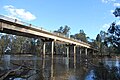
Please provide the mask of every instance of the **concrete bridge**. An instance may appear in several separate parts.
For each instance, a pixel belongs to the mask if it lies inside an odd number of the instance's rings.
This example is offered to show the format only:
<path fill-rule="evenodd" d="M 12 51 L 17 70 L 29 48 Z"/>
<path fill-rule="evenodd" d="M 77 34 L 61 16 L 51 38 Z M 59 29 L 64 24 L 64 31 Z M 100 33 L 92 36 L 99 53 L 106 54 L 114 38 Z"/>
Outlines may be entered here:
<path fill-rule="evenodd" d="M 40 38 L 42 39 L 44 43 L 43 48 L 43 53 L 45 57 L 45 44 L 46 42 L 50 42 L 52 43 L 51 48 L 52 57 L 53 59 L 54 49 L 54 42 L 58 42 L 66 44 L 67 54 L 68 57 L 69 55 L 69 45 L 71 46 L 72 44 L 73 48 L 73 52 L 75 56 L 76 54 L 76 46 L 83 47 L 85 48 L 85 53 L 87 56 L 87 49 L 89 49 L 93 50 L 94 53 L 94 50 L 91 46 L 90 44 L 80 41 L 78 41 L 78 40 L 67 37 L 65 37 L 65 36 L 58 33 L 56 33 L 50 32 L 46 30 L 41 27 L 34 26 L 34 25 L 23 22 L 16 19 L 14 19 L 1 15 L 0 16 L 0 32 L 7 33 L 7 34 L 11 34 L 23 36 L 35 38 Z M 81 50 L 80 53 L 81 55 Z"/>

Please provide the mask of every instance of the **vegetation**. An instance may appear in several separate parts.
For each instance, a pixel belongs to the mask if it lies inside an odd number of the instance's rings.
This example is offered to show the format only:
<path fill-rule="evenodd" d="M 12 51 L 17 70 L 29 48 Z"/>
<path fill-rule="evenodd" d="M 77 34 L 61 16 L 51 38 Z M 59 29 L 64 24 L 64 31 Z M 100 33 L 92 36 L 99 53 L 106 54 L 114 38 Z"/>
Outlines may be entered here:
<path fill-rule="evenodd" d="M 80 30 L 80 32 L 75 34 L 76 35 L 72 35 L 69 37 L 82 41 L 87 42 L 87 38 L 86 35 L 83 30 Z"/>
<path fill-rule="evenodd" d="M 110 67 L 107 65 L 102 64 L 104 63 L 99 62 L 99 65 L 94 67 L 93 73 L 94 71 L 94 78 L 93 76 L 94 80 L 120 80 L 119 68 L 114 66 Z"/>
<path fill-rule="evenodd" d="M 0 39 L 0 53 L 1 55 L 6 54 L 19 54 L 23 53 L 23 54 L 27 53 L 31 53 L 35 54 L 36 53 L 40 53 L 41 50 L 40 49 L 42 48 L 42 44 L 43 44 L 41 40 L 39 39 L 30 38 L 19 36 L 12 35 L 8 34 L 1 34 Z"/>
<path fill-rule="evenodd" d="M 102 55 L 102 54 L 106 55 L 107 53 L 107 55 L 120 54 L 120 25 L 115 22 L 113 22 L 110 26 L 107 32 L 103 31 L 99 32 L 101 33 L 97 35 L 96 40 L 94 40 L 91 44 L 95 47 L 93 48 L 97 48 L 98 49 L 100 54 Z M 112 13 L 116 16 L 114 17 L 120 17 L 120 8 L 116 8 L 114 12 Z"/>
<path fill-rule="evenodd" d="M 62 26 L 57 30 L 53 32 L 58 33 L 59 33 L 66 36 L 67 37 L 69 37 L 70 27 L 69 28 L 66 24 L 64 27 Z"/>

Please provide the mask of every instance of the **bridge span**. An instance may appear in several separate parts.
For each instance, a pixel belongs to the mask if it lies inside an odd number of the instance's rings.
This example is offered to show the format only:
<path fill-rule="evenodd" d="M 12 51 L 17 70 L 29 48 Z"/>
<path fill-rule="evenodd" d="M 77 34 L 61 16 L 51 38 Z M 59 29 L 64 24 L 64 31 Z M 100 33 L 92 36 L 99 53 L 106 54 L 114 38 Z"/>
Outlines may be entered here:
<path fill-rule="evenodd" d="M 34 26 L 34 25 L 23 22 L 16 19 L 14 19 L 1 15 L 0 16 L 0 32 L 11 34 L 17 35 L 30 37 L 35 38 L 42 38 L 44 42 L 43 49 L 43 53 L 45 56 L 45 42 L 50 41 L 52 42 L 51 50 L 52 56 L 53 58 L 54 48 L 54 42 L 59 42 L 63 43 L 67 45 L 73 45 L 74 47 L 74 54 L 76 51 L 75 47 L 78 46 L 80 46 L 86 48 L 85 52 L 86 52 L 87 55 L 87 51 L 88 47 L 90 49 L 92 49 L 91 45 L 85 42 L 74 39 L 67 37 L 65 37 L 65 36 L 58 33 L 56 33 L 50 32 L 46 30 L 41 27 Z M 67 48 L 68 49 L 67 51 L 68 56 L 69 54 L 69 48 Z"/>

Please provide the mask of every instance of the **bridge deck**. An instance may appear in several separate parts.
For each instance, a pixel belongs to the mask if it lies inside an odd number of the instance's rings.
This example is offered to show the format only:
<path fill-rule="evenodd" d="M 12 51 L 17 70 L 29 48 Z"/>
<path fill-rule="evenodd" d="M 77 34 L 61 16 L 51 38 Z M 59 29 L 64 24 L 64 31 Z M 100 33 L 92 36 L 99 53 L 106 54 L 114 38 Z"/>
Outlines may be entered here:
<path fill-rule="evenodd" d="M 91 45 L 87 43 L 80 41 L 67 37 L 65 37 L 65 36 L 58 33 L 53 33 L 46 30 L 45 29 L 34 26 L 31 24 L 26 23 L 21 21 L 19 21 L 15 19 L 13 19 L 0 15 L 0 32 L 11 34 L 24 36 L 36 38 L 37 36 L 37 38 L 39 37 L 49 39 L 56 41 L 64 42 L 64 43 L 68 44 L 72 44 L 77 45 L 88 48 L 91 48 Z"/>

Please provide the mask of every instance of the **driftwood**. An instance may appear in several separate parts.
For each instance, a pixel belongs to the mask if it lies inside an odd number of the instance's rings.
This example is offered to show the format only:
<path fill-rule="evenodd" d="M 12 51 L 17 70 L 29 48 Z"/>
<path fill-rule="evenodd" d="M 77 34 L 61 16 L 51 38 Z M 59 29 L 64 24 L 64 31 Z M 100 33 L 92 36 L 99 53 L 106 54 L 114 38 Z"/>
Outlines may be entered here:
<path fill-rule="evenodd" d="M 40 72 L 40 69 L 36 69 L 29 67 L 27 66 L 29 65 L 25 66 L 27 65 L 16 64 L 18 63 L 13 63 L 11 62 L 13 65 L 20 66 L 24 68 L 24 69 L 35 70 L 39 72 Z"/>
<path fill-rule="evenodd" d="M 30 70 L 34 70 L 38 72 L 41 73 L 41 70 L 40 69 L 34 69 L 34 68 L 32 68 L 29 66 L 28 65 L 26 66 L 26 65 L 22 65 L 17 63 L 13 63 L 11 62 L 13 65 L 16 65 L 16 66 L 21 66 L 22 68 L 25 69 L 23 72 L 22 71 L 20 75 L 22 78 L 26 78 L 26 79 L 38 73 L 34 73 L 30 75 L 26 75 L 26 73 L 28 73 L 28 72 L 26 72 L 25 70 L 31 71 Z M 22 76 L 23 74 L 24 76 Z M 26 76 L 25 75 L 26 75 Z"/>
<path fill-rule="evenodd" d="M 16 63 L 12 63 L 11 61 L 11 64 L 18 66 L 20 66 L 16 69 L 14 69 L 2 72 L 0 75 L 0 80 L 2 80 L 6 78 L 13 73 L 15 74 L 13 75 L 19 76 L 23 78 L 28 78 L 36 74 L 37 73 L 29 75 L 25 76 L 22 75 L 26 75 L 30 70 L 35 70 L 39 72 L 41 72 L 41 70 L 40 69 L 36 69 L 29 67 L 31 66 L 25 65 L 23 63 L 23 65 Z M 16 74 L 14 73 L 19 72 Z"/>
<path fill-rule="evenodd" d="M 0 80 L 2 80 L 6 78 L 11 72 L 13 72 L 17 71 L 21 69 L 21 67 L 16 68 L 18 69 L 13 69 L 6 72 L 7 73 L 2 73 L 0 77 Z"/>
<path fill-rule="evenodd" d="M 93 66 L 94 67 L 98 67 L 100 66 L 93 63 L 89 62 L 91 63 L 88 63 L 88 64 Z"/>

